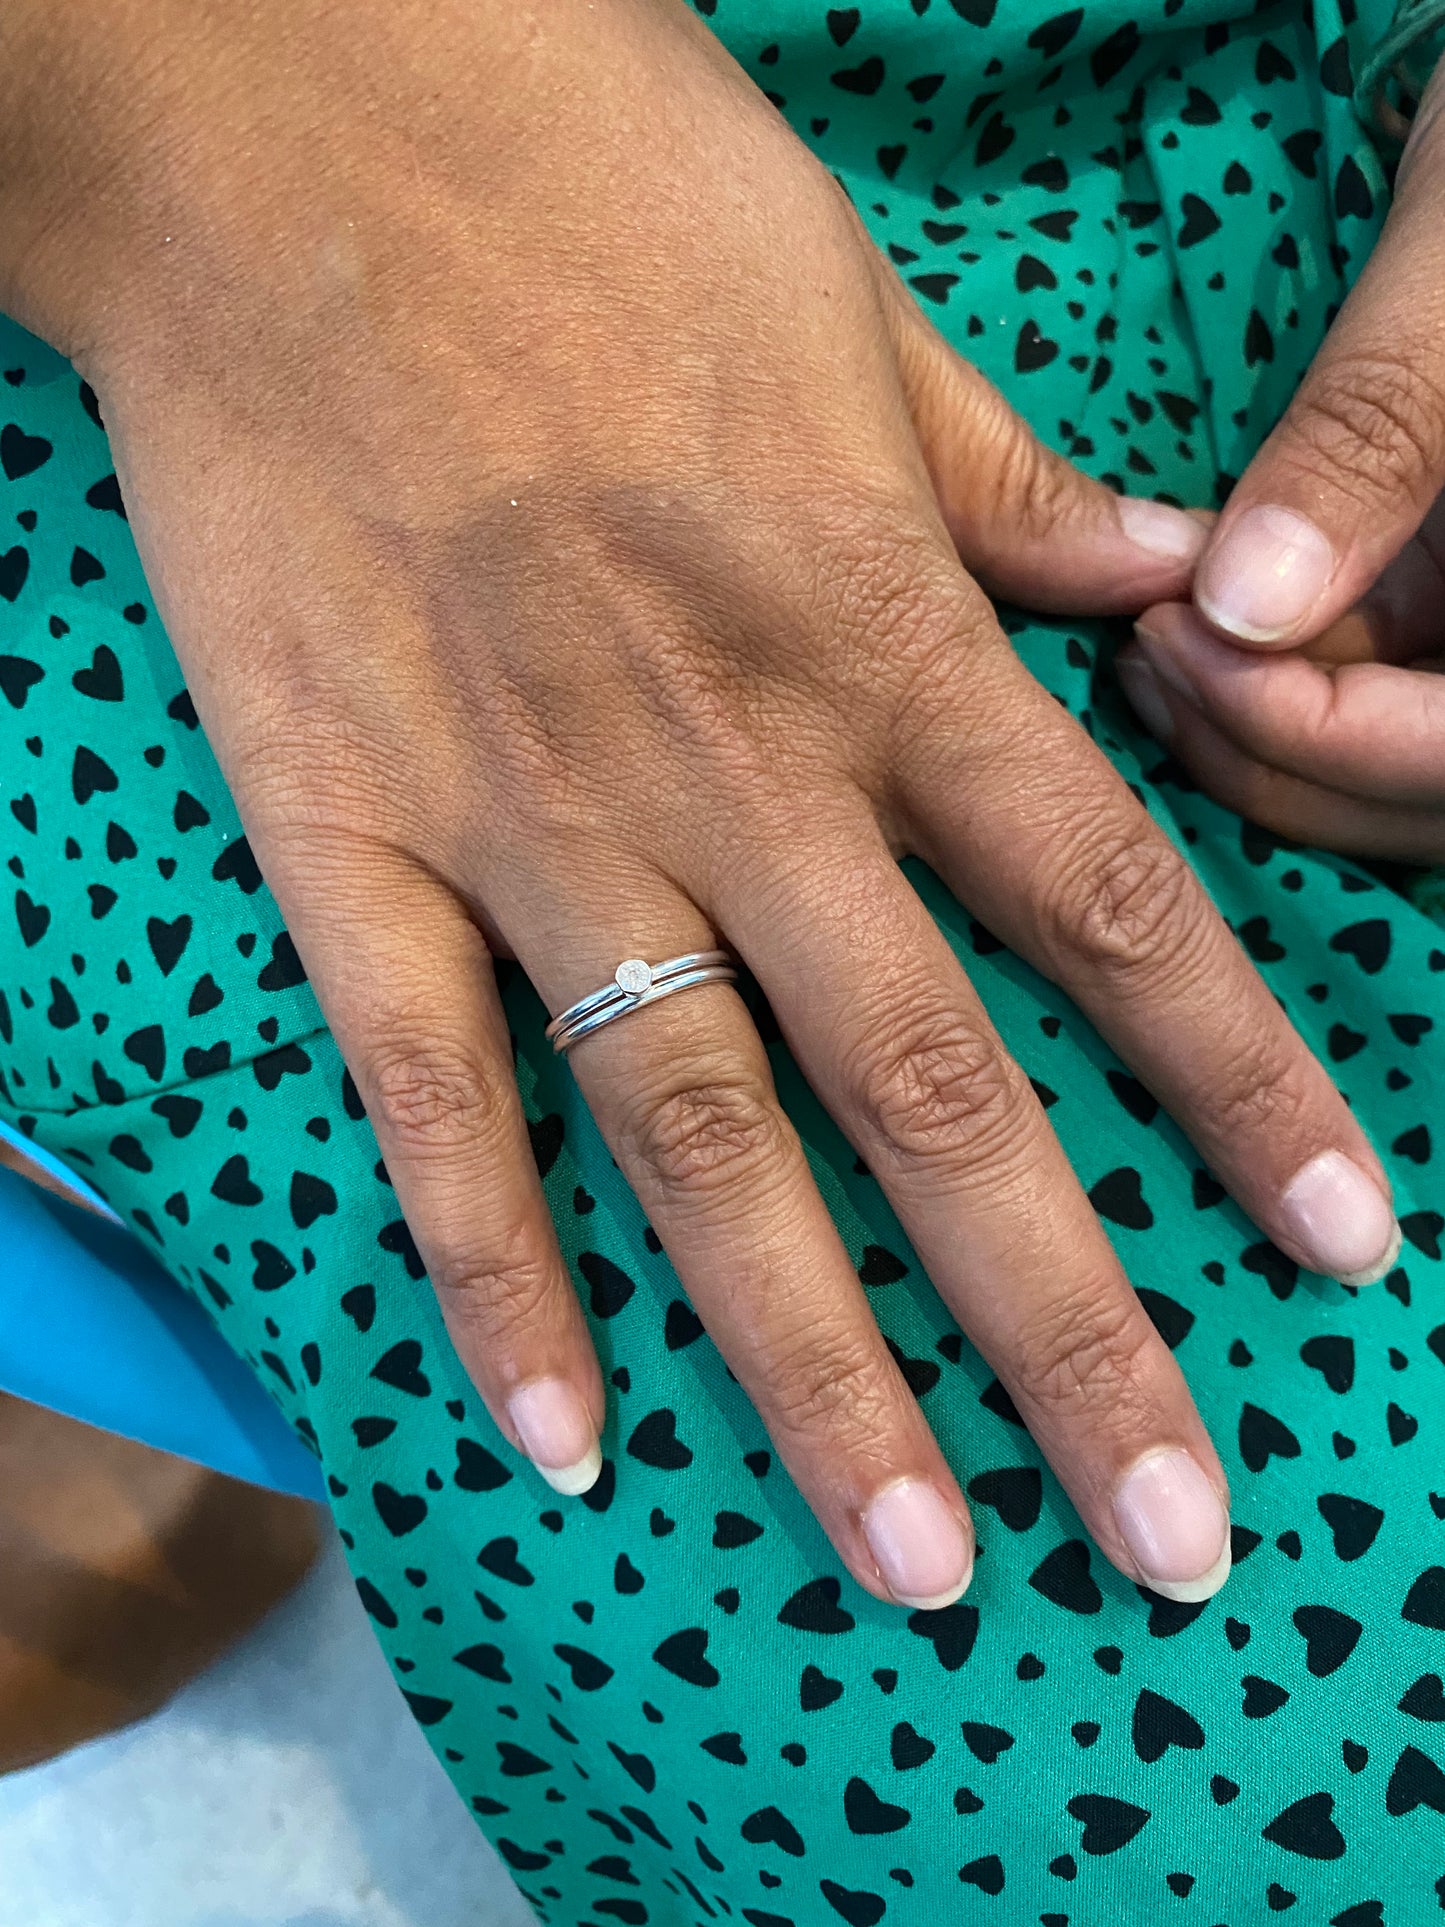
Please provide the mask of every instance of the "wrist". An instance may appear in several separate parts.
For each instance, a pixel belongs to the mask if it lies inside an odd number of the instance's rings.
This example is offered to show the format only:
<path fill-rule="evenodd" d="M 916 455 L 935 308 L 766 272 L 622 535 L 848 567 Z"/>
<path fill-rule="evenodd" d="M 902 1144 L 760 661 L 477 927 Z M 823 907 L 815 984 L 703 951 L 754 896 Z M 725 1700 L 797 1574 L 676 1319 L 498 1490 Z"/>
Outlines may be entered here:
<path fill-rule="evenodd" d="M 71 356 L 95 339 L 105 315 L 119 307 L 129 275 L 127 202 L 155 122 L 164 8 L 156 4 L 147 27 L 134 0 L 8 0 L 0 30 L 0 307 Z"/>

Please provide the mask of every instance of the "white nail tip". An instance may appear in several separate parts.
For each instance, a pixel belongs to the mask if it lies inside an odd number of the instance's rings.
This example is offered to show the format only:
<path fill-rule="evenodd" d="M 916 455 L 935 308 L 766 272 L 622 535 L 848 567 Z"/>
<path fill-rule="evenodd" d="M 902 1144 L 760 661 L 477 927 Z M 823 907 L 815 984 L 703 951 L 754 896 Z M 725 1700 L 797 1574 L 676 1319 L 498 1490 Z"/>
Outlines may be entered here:
<path fill-rule="evenodd" d="M 1143 1582 L 1150 1591 L 1174 1602 L 1188 1604 L 1205 1602 L 1220 1590 L 1229 1576 L 1232 1564 L 1232 1553 L 1229 1539 L 1227 1535 L 1225 1545 L 1218 1559 L 1207 1571 L 1195 1579 L 1174 1582 L 1145 1578 Z"/>
<path fill-rule="evenodd" d="M 961 1585 L 949 1591 L 926 1597 L 895 1595 L 897 1603 L 912 1610 L 934 1611 L 942 1609 L 956 1602 L 965 1592 L 972 1577 L 972 1570 Z"/>
<path fill-rule="evenodd" d="M 594 1444 L 585 1456 L 570 1466 L 554 1467 L 536 1464 L 536 1469 L 553 1489 L 566 1496 L 577 1496 L 589 1490 L 595 1483 L 601 1472 L 602 1456 L 600 1445 Z"/>
<path fill-rule="evenodd" d="M 1342 1272 L 1337 1274 L 1338 1282 L 1353 1287 L 1360 1288 L 1375 1284 L 1381 1280 L 1395 1267 L 1401 1250 L 1402 1238 L 1400 1227 L 1397 1222 L 1393 1228 L 1390 1243 L 1383 1258 L 1375 1265 L 1363 1271 L 1350 1273 Z"/>
<path fill-rule="evenodd" d="M 1293 625 L 1281 627 L 1265 627 L 1252 624 L 1229 612 L 1201 591 L 1196 591 L 1195 598 L 1197 608 L 1211 625 L 1240 640 L 1264 644 L 1281 642 L 1287 638 Z"/>

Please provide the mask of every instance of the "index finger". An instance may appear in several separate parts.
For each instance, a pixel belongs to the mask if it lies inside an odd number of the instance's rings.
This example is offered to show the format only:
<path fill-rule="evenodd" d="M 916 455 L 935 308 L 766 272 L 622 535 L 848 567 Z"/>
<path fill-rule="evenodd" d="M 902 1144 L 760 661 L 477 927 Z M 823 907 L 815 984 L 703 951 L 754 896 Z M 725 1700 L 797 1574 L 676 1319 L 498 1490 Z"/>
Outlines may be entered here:
<path fill-rule="evenodd" d="M 1279 426 L 1256 455 L 1219 518 L 1195 580 L 1196 605 L 1217 629 L 1238 641 L 1266 647 L 1290 646 L 1315 637 L 1358 599 L 1414 533 L 1445 482 L 1445 111 L 1445 74 L 1437 74 L 1398 178 L 1396 199 L 1379 242 Z"/>
<path fill-rule="evenodd" d="M 1385 802 L 1437 808 L 1445 803 L 1445 677 L 1371 660 L 1326 666 L 1294 653 L 1273 657 L 1247 653 L 1215 637 L 1188 606 L 1171 604 L 1149 610 L 1136 627 L 1140 648 L 1155 672 L 1243 750 L 1266 765 L 1335 790 Z"/>

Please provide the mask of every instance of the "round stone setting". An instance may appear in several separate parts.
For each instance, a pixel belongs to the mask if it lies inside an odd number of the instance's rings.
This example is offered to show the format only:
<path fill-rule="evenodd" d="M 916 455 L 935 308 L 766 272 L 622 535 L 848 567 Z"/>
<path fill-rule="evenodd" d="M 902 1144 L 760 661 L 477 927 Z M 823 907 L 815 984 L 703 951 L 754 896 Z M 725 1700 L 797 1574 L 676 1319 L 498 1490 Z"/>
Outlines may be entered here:
<path fill-rule="evenodd" d="M 652 968 L 646 961 L 639 959 L 629 959 L 620 964 L 615 973 L 615 982 L 622 991 L 630 996 L 640 995 L 650 987 L 652 982 Z"/>

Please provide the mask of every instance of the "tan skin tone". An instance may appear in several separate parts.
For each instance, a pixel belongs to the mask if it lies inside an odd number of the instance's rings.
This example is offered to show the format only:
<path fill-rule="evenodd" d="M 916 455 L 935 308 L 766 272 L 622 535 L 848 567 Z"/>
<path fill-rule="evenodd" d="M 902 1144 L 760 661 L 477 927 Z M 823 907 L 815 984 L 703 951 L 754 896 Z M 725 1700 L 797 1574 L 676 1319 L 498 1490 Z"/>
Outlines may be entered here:
<path fill-rule="evenodd" d="M 1354 854 L 1429 864 L 1445 862 L 1445 508 L 1445 75 L 1441 72 L 1425 96 L 1401 165 L 1385 233 L 1283 422 L 1245 473 L 1213 535 L 1200 576 L 1199 608 L 1173 603 L 1145 612 L 1139 646 L 1120 657 L 1127 689 L 1139 663 L 1152 669 L 1168 714 L 1160 729 L 1205 788 L 1238 811 L 1296 839 Z M 1244 637 L 1219 618 L 1210 596 L 1236 568 L 1228 540 L 1252 507 L 1277 504 L 1308 520 L 1327 540 L 1334 569 L 1294 623 L 1272 638 Z"/>
<path fill-rule="evenodd" d="M 343 34 L 332 2 L 12 4 L 0 37 L 0 69 L 32 76 L 0 118 L 0 301 L 75 357 L 100 396 L 141 555 L 203 721 L 368 1110 L 460 1356 L 511 1441 L 517 1388 L 561 1378 L 600 1426 L 604 1388 L 530 1159 L 490 958 L 515 954 L 554 1012 L 607 979 L 619 960 L 729 943 L 757 975 L 809 1079 L 887 1191 L 939 1291 L 1002 1379 L 1108 1558 L 1142 1576 L 1111 1508 L 1118 1481 L 1143 1452 L 1183 1447 L 1225 1504 L 1226 1479 L 1177 1366 L 1145 1316 L 1037 1101 L 895 860 L 917 852 L 1010 944 L 1061 983 L 1168 1107 L 1253 1220 L 1308 1265 L 1279 1199 L 1293 1172 L 1332 1149 L 1386 1181 L 1357 1125 L 1179 859 L 1089 740 L 1024 671 L 993 618 L 991 594 L 1073 612 L 1133 612 L 1187 592 L 1192 536 L 1165 510 L 1127 530 L 1115 499 L 1047 452 L 917 314 L 831 180 L 680 0 L 348 4 Z M 571 1062 L 597 1120 L 707 1324 L 851 1572 L 879 1598 L 900 1598 L 864 1528 L 876 1495 L 905 1477 L 930 1487 L 968 1555 L 966 1502 L 878 1333 L 735 990 L 710 985 L 628 1018 L 580 1046 Z"/>

